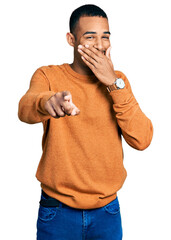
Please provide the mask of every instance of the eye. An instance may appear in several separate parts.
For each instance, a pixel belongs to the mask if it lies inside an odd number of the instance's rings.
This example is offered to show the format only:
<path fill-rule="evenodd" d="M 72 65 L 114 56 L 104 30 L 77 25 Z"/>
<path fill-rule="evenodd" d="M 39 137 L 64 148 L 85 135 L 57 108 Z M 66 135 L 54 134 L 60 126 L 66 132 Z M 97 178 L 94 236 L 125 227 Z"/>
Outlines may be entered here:
<path fill-rule="evenodd" d="M 108 39 L 109 41 L 109 37 L 108 36 L 104 36 L 101 38 Z"/>
<path fill-rule="evenodd" d="M 89 37 L 86 37 L 86 39 L 93 39 L 95 37 L 91 36 L 87 36 Z"/>

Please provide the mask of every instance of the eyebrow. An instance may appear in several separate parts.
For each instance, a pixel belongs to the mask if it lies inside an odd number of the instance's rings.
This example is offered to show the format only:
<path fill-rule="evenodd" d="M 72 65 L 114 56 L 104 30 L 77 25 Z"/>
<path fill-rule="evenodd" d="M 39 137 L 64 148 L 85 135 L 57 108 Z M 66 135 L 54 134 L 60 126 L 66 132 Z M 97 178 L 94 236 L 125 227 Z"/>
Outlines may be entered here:
<path fill-rule="evenodd" d="M 89 31 L 88 31 L 84 33 L 83 36 L 87 34 L 97 34 L 97 32 Z M 103 34 L 107 34 L 111 35 L 112 34 L 108 31 L 104 31 L 106 32 L 103 32 Z"/>

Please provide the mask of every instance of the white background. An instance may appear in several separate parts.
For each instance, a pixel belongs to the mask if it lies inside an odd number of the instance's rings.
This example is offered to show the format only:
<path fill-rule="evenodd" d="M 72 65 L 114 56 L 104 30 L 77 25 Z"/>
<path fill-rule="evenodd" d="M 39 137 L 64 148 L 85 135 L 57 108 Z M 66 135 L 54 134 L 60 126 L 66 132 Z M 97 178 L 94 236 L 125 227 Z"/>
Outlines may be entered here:
<path fill-rule="evenodd" d="M 0 4 L 1 42 L 0 46 L 1 86 L 0 96 L 1 110 L 1 128 L 0 187 L 0 206 L 1 224 L 0 239 L 5 240 L 9 239 L 28 240 L 36 239 L 36 225 L 40 194 L 40 184 L 35 177 L 36 170 L 42 153 L 41 142 L 43 128 L 41 123 L 30 125 L 18 120 L 18 102 L 28 89 L 31 77 L 34 71 L 41 66 L 53 64 L 71 63 L 73 59 L 73 50 L 66 41 L 66 34 L 69 30 L 69 18 L 73 10 L 81 5 L 88 3 L 93 3 L 101 7 L 108 14 L 110 26 L 112 49 L 111 54 L 115 69 L 124 72 L 129 80 L 134 94 L 142 110 L 152 121 L 154 128 L 154 135 L 151 145 L 144 151 L 134 150 L 123 141 L 124 155 L 124 164 L 128 175 L 123 187 L 118 193 L 121 209 L 124 236 L 123 240 L 157 240 L 162 239 L 167 240 L 171 239 L 170 227 L 171 223 L 171 185 L 170 150 L 171 118 L 170 109 L 171 97 L 170 82 L 171 44 L 170 27 L 171 18 L 169 1 L 148 0 L 140 1 L 135 0 L 109 1 L 82 1 L 32 0 L 28 1 L 20 0 L 11 1 L 7 0 Z"/>

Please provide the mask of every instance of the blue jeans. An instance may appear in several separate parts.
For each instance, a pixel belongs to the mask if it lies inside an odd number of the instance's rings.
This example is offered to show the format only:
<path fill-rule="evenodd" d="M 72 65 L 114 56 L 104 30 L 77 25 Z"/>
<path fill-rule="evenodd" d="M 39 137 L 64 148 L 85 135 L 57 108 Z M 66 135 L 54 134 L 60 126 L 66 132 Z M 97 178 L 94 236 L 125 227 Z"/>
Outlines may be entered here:
<path fill-rule="evenodd" d="M 77 209 L 66 205 L 59 201 L 59 206 L 55 207 L 50 207 L 39 205 L 38 217 L 37 222 L 37 240 L 122 240 L 122 226 L 121 219 L 119 202 L 117 198 L 108 204 L 103 207 L 98 208 L 94 209 Z M 41 192 L 41 199 L 46 199 Z"/>

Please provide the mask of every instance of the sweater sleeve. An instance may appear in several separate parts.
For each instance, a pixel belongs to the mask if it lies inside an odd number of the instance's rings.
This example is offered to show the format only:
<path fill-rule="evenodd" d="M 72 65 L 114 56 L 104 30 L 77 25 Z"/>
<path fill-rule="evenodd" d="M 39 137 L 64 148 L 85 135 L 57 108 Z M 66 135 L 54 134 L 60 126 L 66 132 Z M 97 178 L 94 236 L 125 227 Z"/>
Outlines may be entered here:
<path fill-rule="evenodd" d="M 34 73 L 32 77 L 30 82 L 30 86 L 28 90 L 22 98 L 20 99 L 18 109 L 18 116 L 21 121 L 31 124 L 42 122 L 49 119 L 50 118 L 50 114 L 46 111 L 44 107 L 45 103 L 49 98 L 55 94 L 55 92 L 51 91 L 50 90 L 50 85 L 48 80 L 42 68 L 43 67 L 39 67 Z"/>
<path fill-rule="evenodd" d="M 153 128 L 151 120 L 143 113 L 141 109 L 132 92 L 130 84 L 127 78 L 122 72 L 118 71 L 116 71 L 116 75 L 124 80 L 125 84 L 125 88 L 123 89 L 115 90 L 110 92 L 110 94 L 112 98 L 114 103 L 113 106 L 114 111 L 115 111 L 117 122 L 120 128 L 121 128 L 122 134 L 127 143 L 132 147 L 138 150 L 143 150 L 147 148 L 150 144 L 152 139 L 153 133 Z"/>

